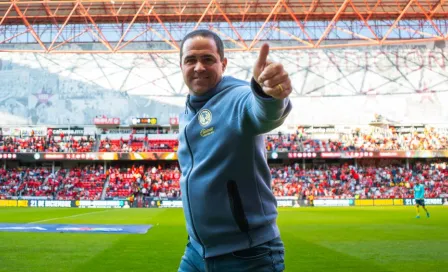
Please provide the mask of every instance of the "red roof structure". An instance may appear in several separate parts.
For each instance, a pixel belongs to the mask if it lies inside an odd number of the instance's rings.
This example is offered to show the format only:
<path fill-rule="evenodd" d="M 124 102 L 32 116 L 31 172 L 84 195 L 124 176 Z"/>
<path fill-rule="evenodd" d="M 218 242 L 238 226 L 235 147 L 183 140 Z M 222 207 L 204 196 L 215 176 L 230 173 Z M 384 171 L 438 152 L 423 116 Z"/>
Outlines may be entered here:
<path fill-rule="evenodd" d="M 249 51 L 259 49 L 260 41 L 271 40 L 273 50 L 352 47 L 357 46 L 377 46 L 395 44 L 414 43 L 420 41 L 438 41 L 442 42 L 448 38 L 448 3 L 444 0 L 282 0 L 275 1 L 265 0 L 250 1 L 246 0 L 195 0 L 191 1 L 177 0 L 144 1 L 130 0 L 44 0 L 0 0 L 0 52 L 90 53 L 160 53 L 179 52 L 179 42 L 186 33 L 197 28 L 206 28 L 216 32 L 225 40 L 227 51 Z"/>

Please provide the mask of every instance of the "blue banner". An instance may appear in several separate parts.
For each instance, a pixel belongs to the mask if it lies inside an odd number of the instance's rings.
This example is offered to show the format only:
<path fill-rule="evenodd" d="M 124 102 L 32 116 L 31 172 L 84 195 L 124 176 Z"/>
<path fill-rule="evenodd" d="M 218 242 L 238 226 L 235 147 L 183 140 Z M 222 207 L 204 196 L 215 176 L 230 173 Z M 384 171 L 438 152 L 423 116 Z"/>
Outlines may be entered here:
<path fill-rule="evenodd" d="M 123 234 L 145 234 L 153 225 L 101 225 L 79 224 L 25 224 L 9 223 L 0 224 L 0 232 L 40 232 L 45 233 L 49 232 L 68 233 L 100 233 Z"/>

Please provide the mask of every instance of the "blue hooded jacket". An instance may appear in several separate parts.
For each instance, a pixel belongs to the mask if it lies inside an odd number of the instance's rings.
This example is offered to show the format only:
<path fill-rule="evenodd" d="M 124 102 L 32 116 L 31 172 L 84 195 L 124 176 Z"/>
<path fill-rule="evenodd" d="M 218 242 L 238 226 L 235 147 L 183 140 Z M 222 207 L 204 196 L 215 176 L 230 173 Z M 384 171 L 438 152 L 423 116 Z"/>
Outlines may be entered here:
<path fill-rule="evenodd" d="M 203 258 L 217 256 L 252 247 L 266 242 L 278 237 L 280 233 L 276 223 L 277 214 L 275 198 L 271 190 L 271 176 L 267 161 L 264 134 L 281 125 L 291 110 L 292 106 L 288 98 L 281 100 L 274 99 L 266 95 L 254 80 L 250 83 L 230 77 L 223 77 L 217 86 L 202 96 L 188 96 L 185 114 L 181 114 L 180 121 L 178 159 L 182 173 L 180 182 L 184 212 L 187 224 L 187 230 L 191 244 Z"/>

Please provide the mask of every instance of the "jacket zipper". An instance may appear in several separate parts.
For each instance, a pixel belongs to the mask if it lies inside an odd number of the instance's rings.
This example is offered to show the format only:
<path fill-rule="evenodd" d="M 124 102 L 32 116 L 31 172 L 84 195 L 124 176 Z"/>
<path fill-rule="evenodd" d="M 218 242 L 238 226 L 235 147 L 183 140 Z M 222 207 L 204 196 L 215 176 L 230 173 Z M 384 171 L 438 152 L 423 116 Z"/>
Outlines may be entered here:
<path fill-rule="evenodd" d="M 186 142 L 190 155 L 192 163 L 191 167 L 187 175 L 186 182 L 186 188 L 188 207 L 193 231 L 195 235 L 198 239 L 203 251 L 202 253 L 202 257 L 205 261 L 205 250 L 204 245 L 201 239 L 198 234 L 194 224 L 193 214 L 191 210 L 190 200 L 189 187 L 189 178 L 192 170 L 194 166 L 194 159 L 192 151 L 189 142 L 187 134 L 187 129 L 188 125 L 186 125 L 184 129 L 184 134 Z M 190 106 L 191 110 L 192 108 L 195 114 L 196 114 L 196 110 L 193 109 L 190 105 L 188 101 L 189 100 L 189 96 L 188 95 L 187 102 L 187 107 Z"/>

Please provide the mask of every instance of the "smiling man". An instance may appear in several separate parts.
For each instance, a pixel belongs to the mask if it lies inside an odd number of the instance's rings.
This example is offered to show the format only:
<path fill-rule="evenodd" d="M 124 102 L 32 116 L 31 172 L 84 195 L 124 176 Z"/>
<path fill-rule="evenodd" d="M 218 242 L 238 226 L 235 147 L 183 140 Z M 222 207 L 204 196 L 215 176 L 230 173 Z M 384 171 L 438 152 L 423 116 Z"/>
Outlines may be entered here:
<path fill-rule="evenodd" d="M 277 217 L 276 201 L 270 187 L 271 178 L 266 156 L 264 134 L 282 125 L 292 108 L 288 97 L 292 90 L 290 78 L 282 65 L 268 61 L 269 46 L 264 44 L 253 67 L 253 77 L 250 83 L 223 75 L 228 63 L 224 55 L 223 41 L 213 32 L 205 30 L 197 30 L 188 34 L 181 43 L 180 64 L 185 84 L 189 87 L 185 112 L 180 119 L 180 128 L 178 157 L 182 172 L 181 183 L 182 200 L 189 238 L 186 249 L 180 264 L 179 271 L 187 272 L 244 271 L 281 271 L 285 270 L 284 259 L 284 247 L 276 221 Z"/>

